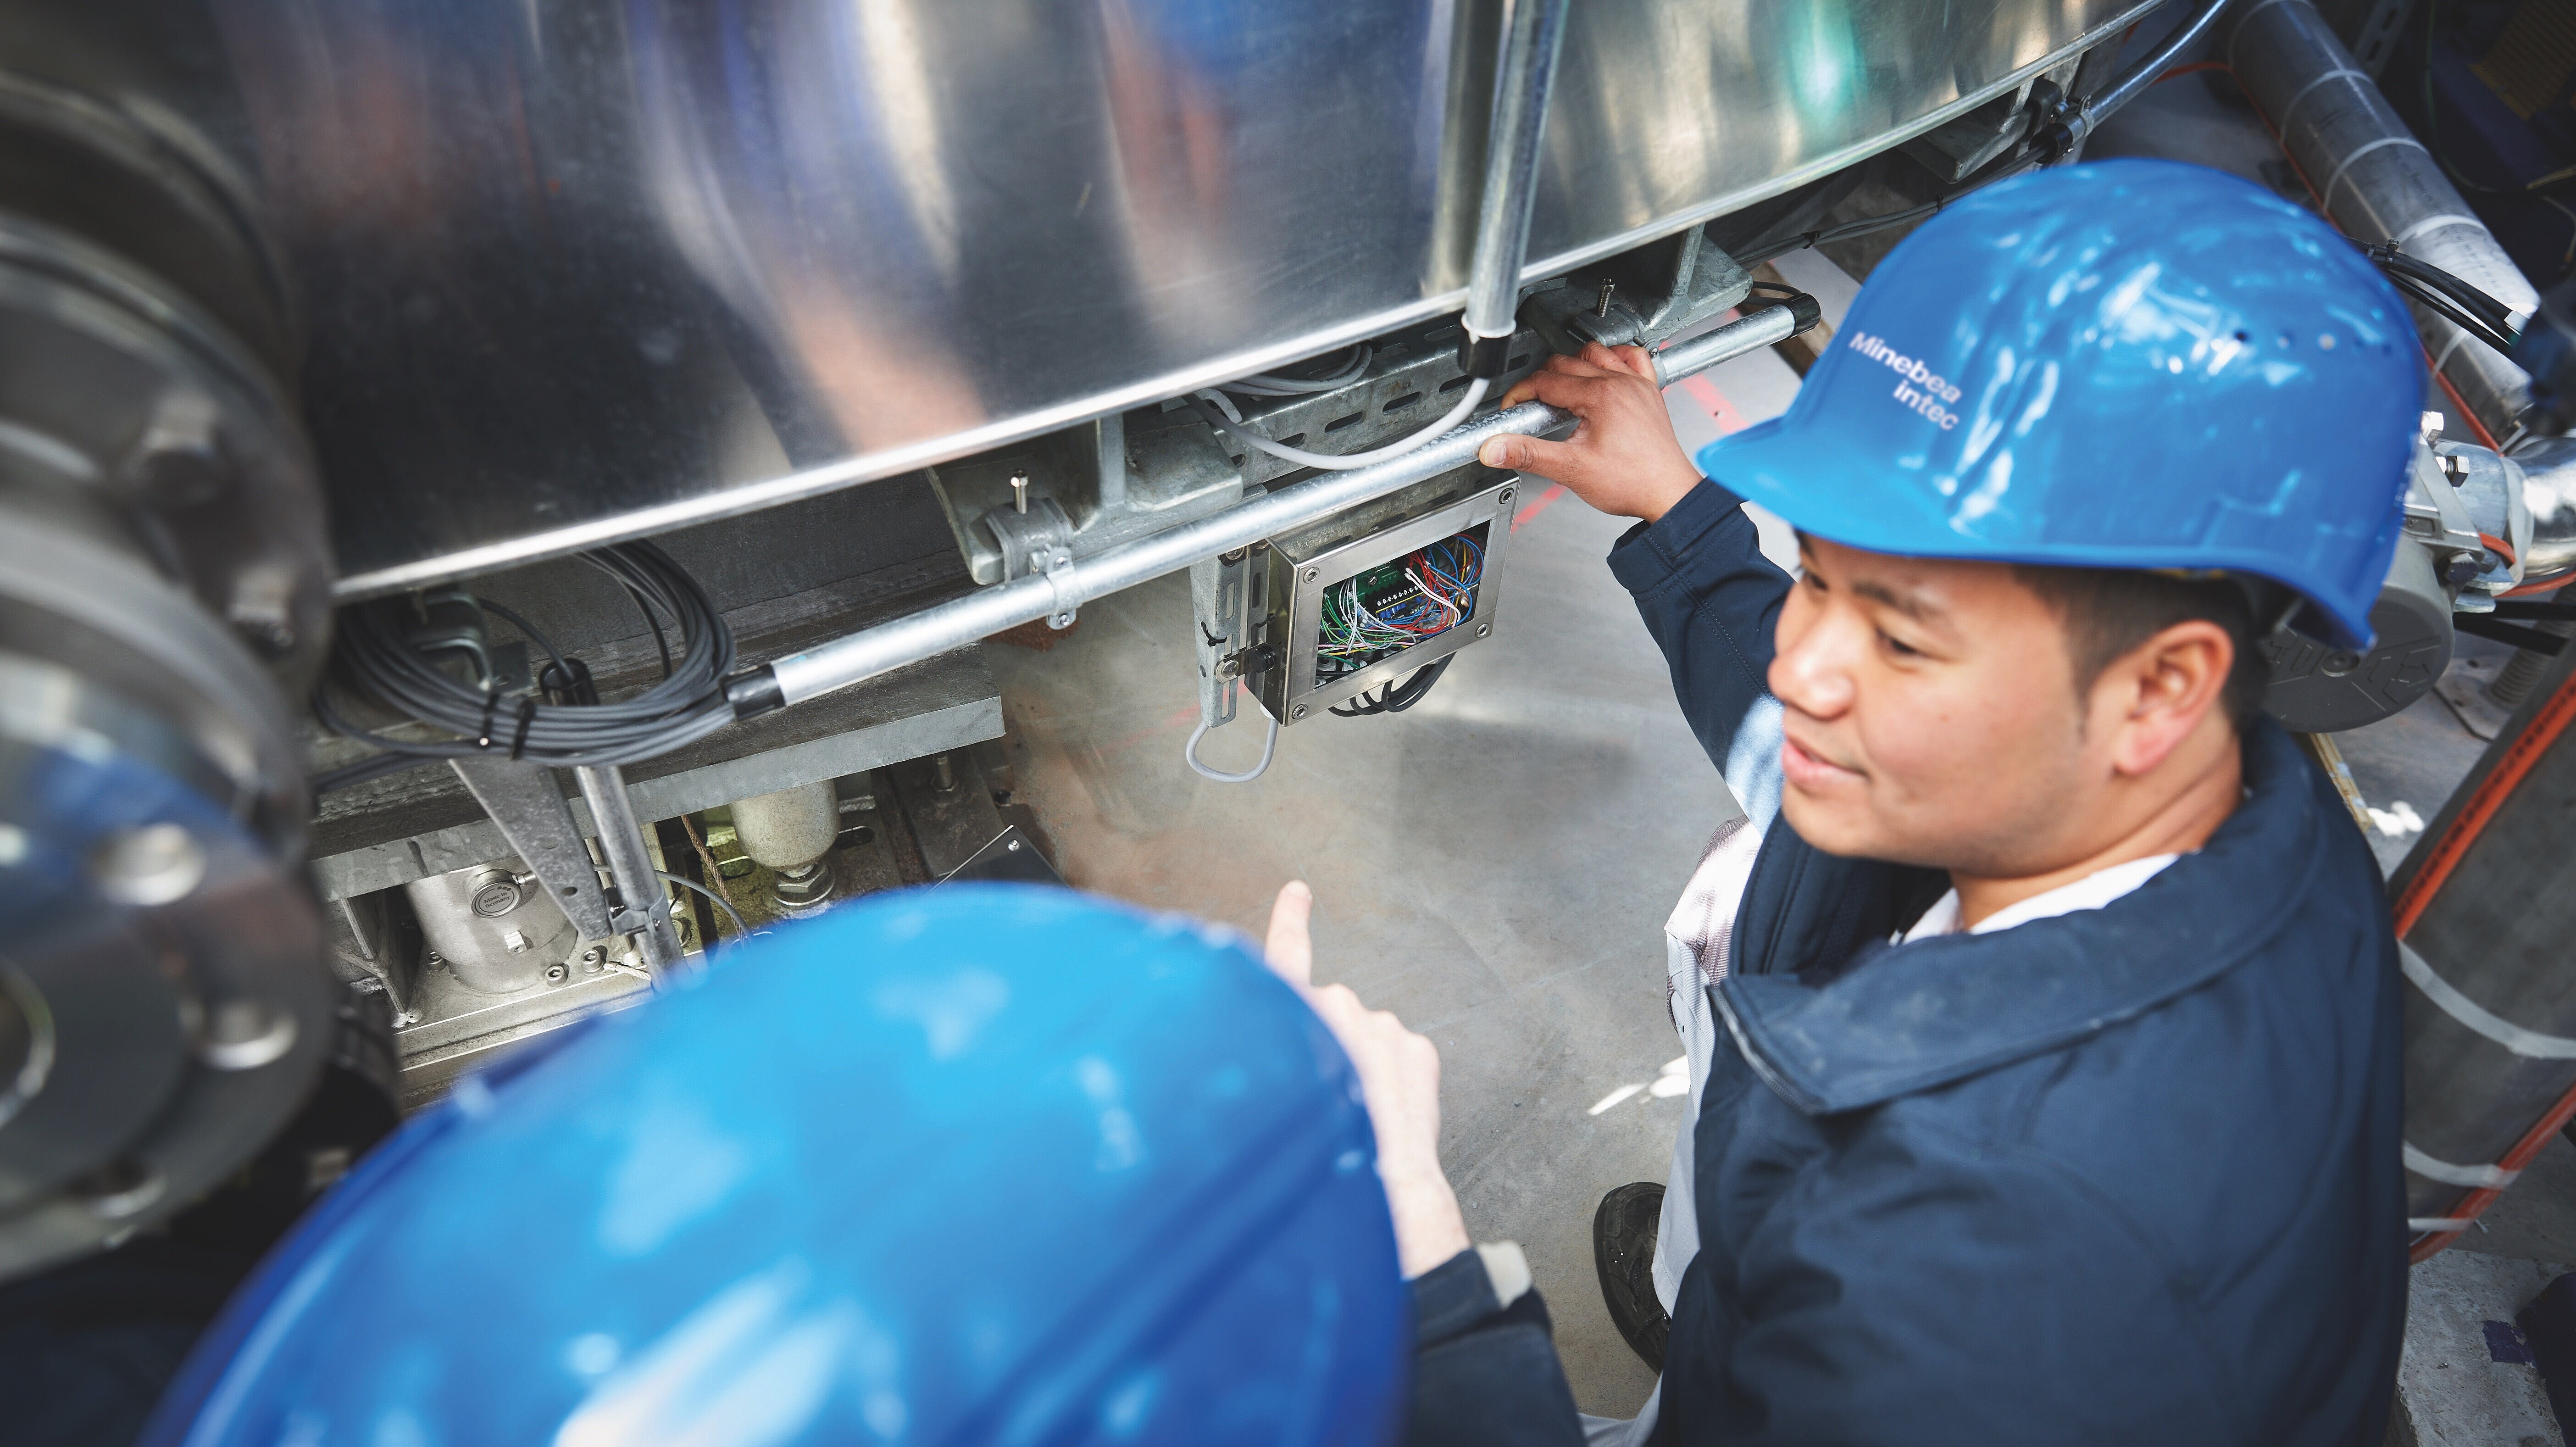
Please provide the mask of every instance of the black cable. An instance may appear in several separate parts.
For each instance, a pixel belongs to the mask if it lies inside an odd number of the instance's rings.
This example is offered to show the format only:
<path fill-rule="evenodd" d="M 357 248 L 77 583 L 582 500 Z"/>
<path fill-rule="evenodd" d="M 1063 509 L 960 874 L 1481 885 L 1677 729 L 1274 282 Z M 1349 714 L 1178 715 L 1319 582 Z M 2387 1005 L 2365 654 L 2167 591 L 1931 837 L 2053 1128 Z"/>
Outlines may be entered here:
<path fill-rule="evenodd" d="M 548 637 L 515 611 L 488 599 L 476 597 L 476 604 L 484 612 L 498 616 L 509 622 L 545 652 L 552 664 L 569 672 L 564 656 Z"/>
<path fill-rule="evenodd" d="M 640 589 L 621 578 L 629 595 L 636 603 L 643 615 L 653 638 L 664 678 L 670 677 L 673 670 L 672 659 L 661 623 Z"/>
<path fill-rule="evenodd" d="M 1439 659 L 1418 672 L 1402 686 L 1388 692 L 1384 704 L 1386 711 L 1392 713 L 1405 711 L 1420 701 L 1440 679 L 1456 655 L 1452 654 Z"/>
<path fill-rule="evenodd" d="M 2442 291 L 2400 273 L 2389 278 L 2407 295 L 2496 351 L 2509 357 L 2513 349 L 2512 340 L 2490 325 L 2465 313 Z"/>
<path fill-rule="evenodd" d="M 727 898 L 698 882 L 673 872 L 655 871 L 657 877 L 668 883 L 678 885 L 693 891 L 717 905 L 733 923 L 740 937 L 747 939 L 750 933 L 743 917 Z"/>
<path fill-rule="evenodd" d="M 1350 708 L 1336 706 L 1327 711 L 1341 717 L 1360 717 L 1402 712 L 1418 703 L 1437 682 L 1456 655 L 1450 654 L 1423 667 L 1400 684 L 1391 683 L 1378 690 L 1375 697 L 1365 691 L 1349 699 Z"/>
<path fill-rule="evenodd" d="M 515 702 L 503 726 L 500 698 L 459 682 L 412 645 L 409 637 L 416 620 L 407 599 L 386 599 L 353 607 L 342 617 L 334 674 L 344 686 L 366 693 L 394 714 L 455 737 L 429 740 L 396 739 L 358 727 L 341 712 L 329 681 L 313 695 L 314 712 L 332 730 L 394 754 L 423 758 L 450 758 L 511 751 L 542 764 L 563 767 L 632 763 L 677 749 L 723 727 L 734 715 L 723 685 L 736 660 L 732 635 L 701 586 L 657 547 L 638 541 L 583 555 L 629 590 L 649 614 L 657 607 L 678 624 L 680 646 L 665 678 L 629 697 L 612 702 L 564 702 L 561 694 L 526 706 L 523 719 Z M 547 672 L 565 679 L 564 691 L 575 691 L 586 671 L 577 660 L 563 659 Z"/>
<path fill-rule="evenodd" d="M 2508 332 L 2515 327 L 2515 311 L 2504 302 L 2484 292 L 2461 277 L 2397 250 L 2394 243 L 2382 243 L 2367 250 L 2382 269 L 2400 273 L 2440 290 L 2463 308 L 2484 319 L 2500 332 Z"/>
<path fill-rule="evenodd" d="M 2362 246 L 2364 252 L 2401 291 L 2498 352 L 2510 357 L 2519 333 L 2512 308 L 2454 274 L 2399 251 L 2393 242 Z"/>
<path fill-rule="evenodd" d="M 2034 152 L 1989 163 L 1988 171 L 1963 182 L 1934 201 L 1879 216 L 1865 218 L 1833 227 L 1793 233 L 1778 234 L 1743 248 L 1738 255 L 1748 267 L 1789 252 L 1856 237 L 1938 213 L 1946 207 L 1987 186 L 2016 175 L 2041 163 L 2043 157 Z"/>

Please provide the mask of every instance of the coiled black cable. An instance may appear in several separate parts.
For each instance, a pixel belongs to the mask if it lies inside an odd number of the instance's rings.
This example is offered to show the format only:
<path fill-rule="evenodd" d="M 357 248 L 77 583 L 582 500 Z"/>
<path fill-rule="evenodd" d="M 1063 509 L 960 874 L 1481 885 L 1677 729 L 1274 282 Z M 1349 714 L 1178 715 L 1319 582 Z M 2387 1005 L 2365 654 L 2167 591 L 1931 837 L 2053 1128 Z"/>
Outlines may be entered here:
<path fill-rule="evenodd" d="M 333 674 L 390 710 L 456 737 L 436 740 L 400 740 L 352 724 L 332 697 L 330 677 L 314 694 L 315 715 L 335 732 L 413 761 L 499 754 L 563 768 L 634 763 L 684 746 L 724 726 L 735 717 L 723 685 L 736 660 L 732 633 L 701 586 L 656 545 L 635 541 L 578 555 L 622 585 L 643 609 L 663 656 L 664 678 L 629 698 L 600 703 L 587 687 L 587 671 L 514 614 L 493 605 L 491 611 L 512 621 L 550 656 L 541 690 L 515 695 L 473 687 L 443 670 L 410 640 L 416 618 L 407 599 L 386 599 L 352 608 L 341 620 Z M 379 758 L 360 761 L 316 780 L 318 786 L 343 786 L 404 767 Z M 675 658 L 665 642 L 663 618 L 676 626 L 680 645 Z"/>

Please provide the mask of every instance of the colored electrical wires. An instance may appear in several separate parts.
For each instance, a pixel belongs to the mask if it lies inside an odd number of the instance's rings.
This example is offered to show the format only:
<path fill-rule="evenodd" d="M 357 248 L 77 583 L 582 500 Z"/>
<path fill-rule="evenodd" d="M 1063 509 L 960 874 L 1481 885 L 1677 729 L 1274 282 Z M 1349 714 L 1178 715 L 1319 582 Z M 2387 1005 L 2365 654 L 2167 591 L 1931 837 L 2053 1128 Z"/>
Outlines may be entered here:
<path fill-rule="evenodd" d="M 1440 633 L 1472 616 L 1483 562 L 1483 547 L 1470 536 L 1462 533 L 1365 572 L 1325 590 L 1320 601 L 1317 649 L 1319 681 L 1353 672 Z"/>

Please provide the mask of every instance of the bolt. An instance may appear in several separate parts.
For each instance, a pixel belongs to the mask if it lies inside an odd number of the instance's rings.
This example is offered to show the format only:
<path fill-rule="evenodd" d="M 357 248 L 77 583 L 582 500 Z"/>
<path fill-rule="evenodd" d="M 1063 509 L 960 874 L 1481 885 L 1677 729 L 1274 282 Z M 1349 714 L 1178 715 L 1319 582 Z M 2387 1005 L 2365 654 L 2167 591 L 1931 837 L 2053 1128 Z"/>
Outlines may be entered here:
<path fill-rule="evenodd" d="M 280 658 L 292 652 L 298 637 L 290 624 L 278 620 L 235 621 L 235 632 L 256 652 L 267 658 Z"/>
<path fill-rule="evenodd" d="M 164 1192 L 164 1181 L 160 1174 L 148 1165 L 127 1156 L 121 1156 L 70 1184 L 69 1192 L 80 1199 L 94 1215 L 111 1220 L 124 1219 L 139 1214 L 159 1199 Z"/>
<path fill-rule="evenodd" d="M 1008 842 L 1007 846 L 1007 850 L 1011 852 L 1018 852 L 1021 848 L 1021 841 L 1015 839 Z"/>
<path fill-rule="evenodd" d="M 91 857 L 91 872 L 101 892 L 114 902 L 139 907 L 152 907 L 172 903 L 189 895 L 203 879 L 207 863 L 204 851 L 181 825 L 158 823 L 122 830 L 108 837 Z"/>
<path fill-rule="evenodd" d="M 201 395 L 182 393 L 164 398 L 125 463 L 126 475 L 154 500 L 183 507 L 208 503 L 221 493 L 235 472 L 224 445 L 215 402 Z"/>
<path fill-rule="evenodd" d="M 442 955 L 434 949 L 425 953 L 424 964 L 428 967 L 434 969 L 444 968 L 446 963 Z"/>
<path fill-rule="evenodd" d="M 2357 668 L 2362 660 L 2360 655 L 2347 651 L 2337 651 L 2327 656 L 2319 665 L 2321 672 L 2329 676 L 2338 677 L 2347 675 Z"/>
<path fill-rule="evenodd" d="M 549 985 L 561 985 L 568 977 L 569 971 L 563 963 L 555 963 L 545 967 L 544 978 Z"/>
<path fill-rule="evenodd" d="M 580 958 L 586 973 L 599 973 L 603 968 L 608 954 L 604 947 L 594 946 L 584 950 Z"/>
<path fill-rule="evenodd" d="M 297 1020 L 290 1012 L 272 1011 L 256 1000 L 239 999 L 223 1002 L 212 1011 L 197 1054 L 211 1068 L 228 1071 L 258 1068 L 281 1058 L 290 1050 L 297 1036 Z"/>
<path fill-rule="evenodd" d="M 1488 636 L 1490 629 L 1490 624 L 1478 624 L 1476 631 L 1476 636 L 1480 638 Z"/>
<path fill-rule="evenodd" d="M 942 793 L 952 792 L 958 786 L 950 754 L 943 753 L 934 757 L 933 763 L 935 788 Z"/>
<path fill-rule="evenodd" d="M 1315 568 L 1307 568 L 1303 574 L 1303 581 L 1310 583 L 1317 581 L 1319 577 L 1319 570 Z"/>
<path fill-rule="evenodd" d="M 1513 490 L 1506 488 L 1498 493 L 1497 498 L 1498 502 L 1503 503 L 1508 503 L 1513 498 Z"/>
<path fill-rule="evenodd" d="M 1607 318 L 1615 288 L 1615 281 L 1605 277 L 1601 282 L 1596 311 L 1598 318 Z"/>
<path fill-rule="evenodd" d="M 1300 719 L 1307 715 L 1307 706 L 1301 704 L 1292 708 L 1291 713 L 1292 718 L 1296 718 Z"/>
<path fill-rule="evenodd" d="M 1226 563 L 1240 562 L 1246 555 L 1247 548 L 1238 548 L 1219 554 L 1219 561 Z"/>
<path fill-rule="evenodd" d="M 1011 474 L 1010 483 L 1015 495 L 1014 507 L 1016 513 L 1024 515 L 1028 512 L 1027 490 L 1031 480 L 1025 472 Z"/>

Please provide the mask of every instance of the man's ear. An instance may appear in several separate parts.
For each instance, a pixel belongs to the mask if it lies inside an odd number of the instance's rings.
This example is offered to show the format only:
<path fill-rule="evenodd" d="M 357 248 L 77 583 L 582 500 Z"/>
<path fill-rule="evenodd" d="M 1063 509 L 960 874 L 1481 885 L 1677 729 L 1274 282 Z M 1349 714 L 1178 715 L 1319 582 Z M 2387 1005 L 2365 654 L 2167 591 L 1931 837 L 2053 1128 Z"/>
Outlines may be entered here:
<path fill-rule="evenodd" d="M 2167 626 L 2106 668 L 2094 689 L 2095 718 L 2115 730 L 2111 761 L 2114 772 L 2127 777 L 2143 776 L 2160 766 L 2214 711 L 2221 709 L 2235 658 L 2235 643 L 2225 628 L 2210 620 L 2196 619 Z"/>

